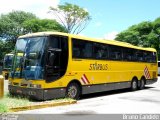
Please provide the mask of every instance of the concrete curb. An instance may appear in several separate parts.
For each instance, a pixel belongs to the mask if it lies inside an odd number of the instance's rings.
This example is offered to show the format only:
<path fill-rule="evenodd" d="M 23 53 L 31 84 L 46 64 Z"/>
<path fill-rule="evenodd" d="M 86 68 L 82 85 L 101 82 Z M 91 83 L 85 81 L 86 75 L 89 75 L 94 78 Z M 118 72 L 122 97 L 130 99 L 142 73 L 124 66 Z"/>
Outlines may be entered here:
<path fill-rule="evenodd" d="M 20 107 L 10 108 L 10 111 L 13 112 L 23 111 L 37 109 L 50 107 L 59 106 L 68 105 L 77 103 L 77 101 L 75 100 L 70 100 L 72 101 L 67 101 L 53 102 L 54 101 L 46 103 L 42 103 L 34 105 L 24 106 Z"/>

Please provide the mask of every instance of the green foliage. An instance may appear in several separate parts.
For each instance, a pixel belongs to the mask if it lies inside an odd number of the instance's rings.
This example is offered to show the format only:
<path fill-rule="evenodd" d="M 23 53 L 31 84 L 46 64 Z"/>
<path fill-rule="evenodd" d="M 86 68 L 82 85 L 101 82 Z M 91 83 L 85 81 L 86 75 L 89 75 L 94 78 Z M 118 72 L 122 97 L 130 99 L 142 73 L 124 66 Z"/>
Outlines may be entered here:
<path fill-rule="evenodd" d="M 43 20 L 37 19 L 31 19 L 33 20 L 28 20 L 23 23 L 24 29 L 25 29 L 27 33 L 37 32 L 48 31 L 54 31 L 63 32 L 67 32 L 64 27 L 57 22 L 58 21 L 47 19 L 41 19 Z"/>
<path fill-rule="evenodd" d="M 154 30 L 156 34 L 160 35 L 160 17 L 158 18 L 153 22 Z"/>
<path fill-rule="evenodd" d="M 25 34 L 34 32 L 49 31 L 53 31 L 66 32 L 66 29 L 56 21 L 54 20 L 44 19 L 42 20 L 36 17 L 34 14 L 22 11 L 12 11 L 12 12 L 5 15 L 2 14 L 0 17 L 0 60 L 1 62 L 3 58 L 6 53 L 10 53 L 13 49 L 14 51 L 14 46 L 18 37 L 19 36 Z"/>
<path fill-rule="evenodd" d="M 1 103 L 0 104 L 0 113 L 5 113 L 9 111 L 7 106 Z"/>
<path fill-rule="evenodd" d="M 160 57 L 160 51 L 159 47 L 160 41 L 160 18 L 157 18 L 156 20 L 152 22 L 148 21 L 145 21 L 140 23 L 136 25 L 134 25 L 130 27 L 126 30 L 121 32 L 122 33 L 119 33 L 115 39 L 121 41 L 130 43 L 134 45 L 145 47 L 150 47 L 154 48 L 158 51 L 159 59 Z"/>
<path fill-rule="evenodd" d="M 22 11 L 13 11 L 5 15 L 3 13 L 0 17 L 0 49 L 1 53 L 0 56 L 0 60 L 1 62 L 5 54 L 11 52 L 14 48 L 15 43 L 18 36 L 24 34 L 25 32 L 23 26 L 23 22 L 30 19 L 35 19 L 36 17 L 35 15 L 31 13 L 27 13 Z"/>
<path fill-rule="evenodd" d="M 136 45 L 139 43 L 138 39 L 139 33 L 135 31 L 125 31 L 120 34 L 117 35 L 119 36 L 115 39 L 117 40 L 130 43 Z M 123 39 L 122 40 L 122 38 L 123 38 Z"/>
<path fill-rule="evenodd" d="M 24 34 L 25 32 L 23 31 L 25 31 L 23 27 L 23 22 L 27 20 L 34 19 L 37 17 L 34 14 L 25 12 L 23 11 L 13 11 L 5 15 L 2 14 L 0 17 L 0 36 L 3 37 L 1 38 L 9 41 L 13 41 L 11 42 L 15 43 L 18 36 Z"/>
<path fill-rule="evenodd" d="M 3 60 L 4 55 L 11 52 L 14 47 L 14 44 L 10 41 L 4 41 L 0 40 L 0 62 L 4 61 Z"/>
<path fill-rule="evenodd" d="M 54 13 L 53 14 L 66 29 L 68 33 L 74 33 L 78 34 L 79 33 L 86 28 L 87 25 L 91 19 L 90 14 L 89 16 L 89 12 L 88 12 L 84 9 L 76 5 L 68 3 L 63 4 L 65 5 L 59 5 L 58 8 L 50 7 L 50 11 Z"/>

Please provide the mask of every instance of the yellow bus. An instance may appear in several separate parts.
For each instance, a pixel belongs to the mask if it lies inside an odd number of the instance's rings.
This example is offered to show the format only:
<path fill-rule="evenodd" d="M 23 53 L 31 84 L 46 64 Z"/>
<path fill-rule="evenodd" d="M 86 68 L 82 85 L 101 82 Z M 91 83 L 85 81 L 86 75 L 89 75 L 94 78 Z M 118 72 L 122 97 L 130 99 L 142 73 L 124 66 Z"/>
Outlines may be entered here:
<path fill-rule="evenodd" d="M 11 73 L 11 78 L 9 82 L 9 90 L 10 94 L 27 96 L 33 99 L 45 100 L 63 97 L 68 97 L 78 99 L 80 95 L 104 91 L 127 88 L 131 88 L 132 90 L 143 89 L 147 84 L 151 84 L 157 81 L 157 54 L 155 49 L 151 48 L 145 48 L 134 46 L 130 44 L 122 42 L 111 40 L 102 40 L 84 37 L 79 36 L 65 33 L 51 32 L 41 32 L 39 33 L 34 33 L 25 35 L 18 38 L 15 48 L 15 52 L 23 53 L 23 59 L 18 65 L 14 63 Z M 21 70 L 17 70 L 17 66 L 21 66 Z"/>
<path fill-rule="evenodd" d="M 8 80 L 9 76 L 9 73 L 12 67 L 12 62 L 14 61 L 12 61 L 14 57 L 14 54 L 13 53 L 9 53 L 4 56 L 3 65 L 2 75 L 4 76 L 5 80 Z M 17 56 L 15 61 L 16 61 L 18 65 L 21 59 L 23 54 L 21 53 L 17 53 Z"/>
<path fill-rule="evenodd" d="M 7 53 L 9 54 L 5 54 L 3 62 L 3 67 L 2 74 L 7 81 L 9 74 L 10 69 L 11 70 L 12 65 L 12 61 L 14 54 L 12 53 Z"/>

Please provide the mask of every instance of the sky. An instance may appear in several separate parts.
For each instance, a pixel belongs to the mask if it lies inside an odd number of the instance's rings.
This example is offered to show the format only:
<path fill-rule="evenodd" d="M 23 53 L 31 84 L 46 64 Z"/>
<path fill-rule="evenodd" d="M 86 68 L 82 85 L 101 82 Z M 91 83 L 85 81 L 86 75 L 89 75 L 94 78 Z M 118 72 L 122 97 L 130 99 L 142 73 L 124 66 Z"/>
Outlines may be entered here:
<path fill-rule="evenodd" d="M 70 3 L 75 4 L 87 10 L 89 13 L 92 19 L 86 29 L 81 32 L 80 34 L 85 36 L 97 38 L 114 39 L 116 35 L 131 26 L 135 24 L 137 24 L 144 21 L 153 21 L 157 18 L 160 17 L 160 0 L 0 0 L 0 14 L 7 14 L 7 13 L 12 11 L 13 10 L 22 10 L 27 12 L 31 12 L 33 13 L 40 18 L 45 18 L 54 19 L 54 17 L 49 13 L 48 13 L 50 5 L 55 7 L 59 4 L 63 4 L 66 2 Z"/>

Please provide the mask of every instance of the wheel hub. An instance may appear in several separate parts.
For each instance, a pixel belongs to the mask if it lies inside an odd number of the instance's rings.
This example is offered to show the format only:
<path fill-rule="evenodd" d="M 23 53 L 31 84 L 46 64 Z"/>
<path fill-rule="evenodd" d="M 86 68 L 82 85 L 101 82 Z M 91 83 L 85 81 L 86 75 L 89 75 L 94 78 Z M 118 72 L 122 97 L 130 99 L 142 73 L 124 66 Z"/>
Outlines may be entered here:
<path fill-rule="evenodd" d="M 71 86 L 68 91 L 68 96 L 72 98 L 74 98 L 76 96 L 77 92 L 77 91 L 76 87 L 72 86 Z"/>

